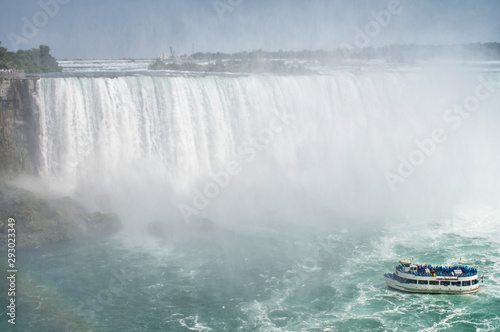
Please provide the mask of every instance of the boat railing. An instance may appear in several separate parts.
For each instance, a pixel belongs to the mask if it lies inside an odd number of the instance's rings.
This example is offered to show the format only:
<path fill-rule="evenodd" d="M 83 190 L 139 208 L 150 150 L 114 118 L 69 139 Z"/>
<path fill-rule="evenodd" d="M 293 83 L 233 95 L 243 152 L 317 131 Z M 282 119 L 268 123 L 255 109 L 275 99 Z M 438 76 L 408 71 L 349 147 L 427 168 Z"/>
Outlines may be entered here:
<path fill-rule="evenodd" d="M 472 276 L 477 275 L 477 270 L 474 268 L 470 268 L 466 266 L 443 267 L 441 266 L 432 267 L 431 265 L 424 265 L 422 266 L 418 266 L 418 270 L 422 271 L 429 270 L 434 270 L 434 272 L 436 277 L 468 277 Z M 410 274 L 417 276 L 424 276 L 429 277 L 434 275 L 433 273 L 417 272 L 411 271 L 405 271 L 403 265 L 400 265 L 395 268 L 398 272 Z M 457 269 L 462 272 L 460 274 L 456 273 Z"/>

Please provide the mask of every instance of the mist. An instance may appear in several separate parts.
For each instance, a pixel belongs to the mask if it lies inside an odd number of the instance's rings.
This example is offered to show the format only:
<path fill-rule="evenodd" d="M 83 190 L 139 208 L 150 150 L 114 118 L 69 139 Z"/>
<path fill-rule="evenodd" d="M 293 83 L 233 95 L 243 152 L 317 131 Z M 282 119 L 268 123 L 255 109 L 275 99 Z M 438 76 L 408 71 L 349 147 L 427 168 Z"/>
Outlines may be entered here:
<path fill-rule="evenodd" d="M 0 175 L 0 216 L 10 223 L 0 225 L 0 244 L 6 244 L 10 226 L 24 245 L 19 247 L 18 327 L 23 330 L 56 331 L 127 331 L 131 330 L 196 331 L 251 331 L 486 330 L 498 328 L 499 314 L 492 309 L 500 297 L 500 267 L 499 244 L 500 200 L 498 108 L 500 101 L 500 3 L 496 1 L 463 1 L 191 0 L 187 1 L 5 0 L 0 5 Z M 480 293 L 469 296 L 410 294 L 390 290 L 387 274 L 399 259 L 411 257 L 419 264 L 463 264 L 484 275 Z M 37 73 L 22 68 L 49 68 L 35 63 L 49 59 L 49 50 L 58 60 L 63 72 Z"/>
<path fill-rule="evenodd" d="M 493 108 L 498 104 L 498 75 L 494 73 L 477 73 L 457 68 L 393 74 L 375 71 L 355 74 L 340 72 L 332 76 L 222 77 L 143 77 L 42 79 L 39 89 L 41 151 L 39 173 L 61 194 L 74 196 L 95 210 L 118 211 L 134 231 L 145 230 L 150 222 L 188 223 L 205 217 L 221 225 L 259 224 L 270 215 L 280 222 L 332 227 L 349 219 L 368 224 L 398 223 L 409 215 L 416 221 L 434 215 L 452 215 L 458 207 L 471 204 L 498 204 L 496 169 L 500 161 L 491 142 L 497 141 L 494 123 L 498 120 Z"/>

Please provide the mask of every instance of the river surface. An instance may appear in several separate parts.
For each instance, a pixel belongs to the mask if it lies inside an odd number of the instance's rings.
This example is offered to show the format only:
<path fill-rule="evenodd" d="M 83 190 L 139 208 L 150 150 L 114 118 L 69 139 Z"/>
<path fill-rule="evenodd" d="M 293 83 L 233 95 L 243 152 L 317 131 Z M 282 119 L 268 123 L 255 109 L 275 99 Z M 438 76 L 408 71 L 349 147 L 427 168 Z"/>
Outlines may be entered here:
<path fill-rule="evenodd" d="M 494 331 L 500 330 L 500 193 L 499 115 L 500 93 L 498 64 L 477 66 L 413 67 L 345 67 L 308 75 L 206 74 L 147 71 L 147 61 L 66 61 L 64 74 L 41 77 L 36 92 L 39 177 L 20 181 L 21 187 L 74 198 L 91 210 L 119 213 L 125 228 L 115 236 L 17 250 L 16 331 Z M 420 264 L 456 265 L 461 257 L 464 265 L 474 266 L 484 278 L 478 293 L 466 295 L 407 294 L 387 288 L 382 274 L 393 271 L 399 259 L 411 257 Z M 1 314 L 5 318 L 7 296 L 3 295 Z M 13 327 L 2 318 L 0 325 L 2 331 Z M 0 290 L 9 286 L 3 277 Z"/>

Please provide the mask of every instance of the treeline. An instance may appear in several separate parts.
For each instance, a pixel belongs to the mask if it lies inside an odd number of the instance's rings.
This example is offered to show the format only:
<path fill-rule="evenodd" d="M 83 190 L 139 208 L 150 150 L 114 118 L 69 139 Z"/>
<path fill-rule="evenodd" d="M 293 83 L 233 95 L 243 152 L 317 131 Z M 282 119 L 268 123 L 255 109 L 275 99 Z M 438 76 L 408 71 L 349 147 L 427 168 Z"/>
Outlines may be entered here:
<path fill-rule="evenodd" d="M 331 51 L 319 50 L 283 51 L 268 52 L 261 50 L 256 50 L 248 52 L 226 53 L 219 52 L 215 53 L 203 53 L 199 52 L 192 55 L 192 59 L 200 61 L 205 60 L 244 60 L 248 61 L 259 60 L 284 60 L 291 59 L 309 61 L 318 61 L 324 63 L 336 63 L 348 60 L 384 60 L 387 62 L 399 62 L 410 63 L 419 60 L 425 61 L 426 60 L 447 59 L 454 60 L 500 60 L 500 43 L 493 42 L 489 43 L 479 43 L 459 45 L 428 45 L 406 44 L 398 44 L 374 48 L 373 46 L 363 47 L 357 47 L 350 45 L 348 47 L 340 48 Z"/>
<path fill-rule="evenodd" d="M 27 73 L 35 73 L 58 72 L 62 72 L 62 67 L 58 65 L 56 59 L 51 55 L 49 46 L 42 45 L 38 48 L 34 48 L 29 50 L 19 50 L 16 52 L 9 52 L 6 48 L 2 47 L 0 41 L 0 69 L 22 69 Z"/>
<path fill-rule="evenodd" d="M 385 60 L 388 62 L 412 63 L 417 61 L 446 60 L 468 61 L 473 60 L 485 61 L 500 60 L 500 43 L 493 43 L 479 43 L 459 45 L 422 45 L 410 44 L 404 45 L 398 44 L 376 48 L 372 47 L 366 47 L 358 50 L 354 49 L 348 50 L 343 51 L 349 58 L 362 60 L 379 59 Z"/>
<path fill-rule="evenodd" d="M 216 59 L 225 60 L 261 60 L 265 59 L 272 60 L 270 59 L 279 60 L 296 59 L 303 60 L 318 59 L 326 57 L 331 57 L 336 51 L 315 50 L 285 51 L 281 50 L 274 52 L 267 52 L 260 49 L 258 50 L 254 50 L 249 52 L 245 51 L 233 53 L 224 53 L 220 52 L 214 53 L 203 53 L 199 52 L 192 55 L 193 60 L 218 60 Z"/>
<path fill-rule="evenodd" d="M 319 50 L 283 51 L 268 52 L 260 49 L 248 52 L 224 53 L 220 52 L 212 53 L 198 53 L 178 59 L 168 59 L 168 64 L 158 59 L 148 67 L 153 70 L 167 70 L 205 72 L 266 73 L 310 73 L 310 68 L 319 65 L 341 65 L 350 61 L 366 61 L 375 60 L 388 63 L 411 64 L 421 61 L 472 61 L 483 61 L 500 60 L 500 43 L 493 42 L 491 43 L 479 43 L 459 45 L 436 45 L 398 44 L 376 48 L 372 46 L 358 48 L 351 45 L 331 51 Z"/>
<path fill-rule="evenodd" d="M 243 73 L 284 73 L 301 74 L 310 73 L 310 71 L 302 64 L 296 61 L 289 63 L 282 60 L 250 59 L 243 59 L 233 58 L 224 60 L 220 58 L 206 64 L 201 64 L 190 61 L 184 62 L 177 62 L 165 63 L 160 59 L 156 59 L 154 63 L 150 64 L 148 68 L 151 70 L 170 70 L 181 71 L 204 72 L 220 72 Z"/>

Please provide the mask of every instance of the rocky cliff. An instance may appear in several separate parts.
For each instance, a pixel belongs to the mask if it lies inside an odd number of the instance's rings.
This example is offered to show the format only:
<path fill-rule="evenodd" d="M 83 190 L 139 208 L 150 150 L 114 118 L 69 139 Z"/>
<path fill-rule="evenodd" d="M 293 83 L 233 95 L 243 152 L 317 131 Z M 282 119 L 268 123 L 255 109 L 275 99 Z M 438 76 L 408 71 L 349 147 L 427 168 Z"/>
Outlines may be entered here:
<path fill-rule="evenodd" d="M 12 217 L 16 222 L 16 247 L 28 247 L 32 248 L 42 245 L 57 242 L 90 238 L 96 238 L 113 234 L 122 228 L 119 216 L 111 213 L 89 212 L 75 201 L 68 197 L 60 198 L 46 197 L 42 198 L 29 191 L 21 189 L 4 182 L 0 181 L 0 246 L 6 248 L 8 231 L 7 220 Z"/>
<path fill-rule="evenodd" d="M 34 174 L 36 171 L 35 163 L 36 157 L 36 137 L 37 129 L 35 117 L 33 94 L 36 90 L 36 84 L 37 78 L 14 79 L 2 76 L 0 78 L 0 177 L 12 178 L 21 174 Z"/>
<path fill-rule="evenodd" d="M 0 247 L 6 248 L 7 230 L 7 218 L 14 218 L 16 222 L 16 240 L 18 247 L 36 247 L 40 245 L 56 242 L 108 235 L 117 232 L 121 227 L 121 222 L 117 215 L 88 211 L 75 201 L 69 198 L 40 197 L 31 192 L 12 185 L 10 181 L 22 175 L 36 176 L 37 171 L 36 166 L 38 141 L 37 108 L 34 102 L 34 95 L 37 85 L 35 77 L 23 78 L 16 78 L 0 76 Z"/>

